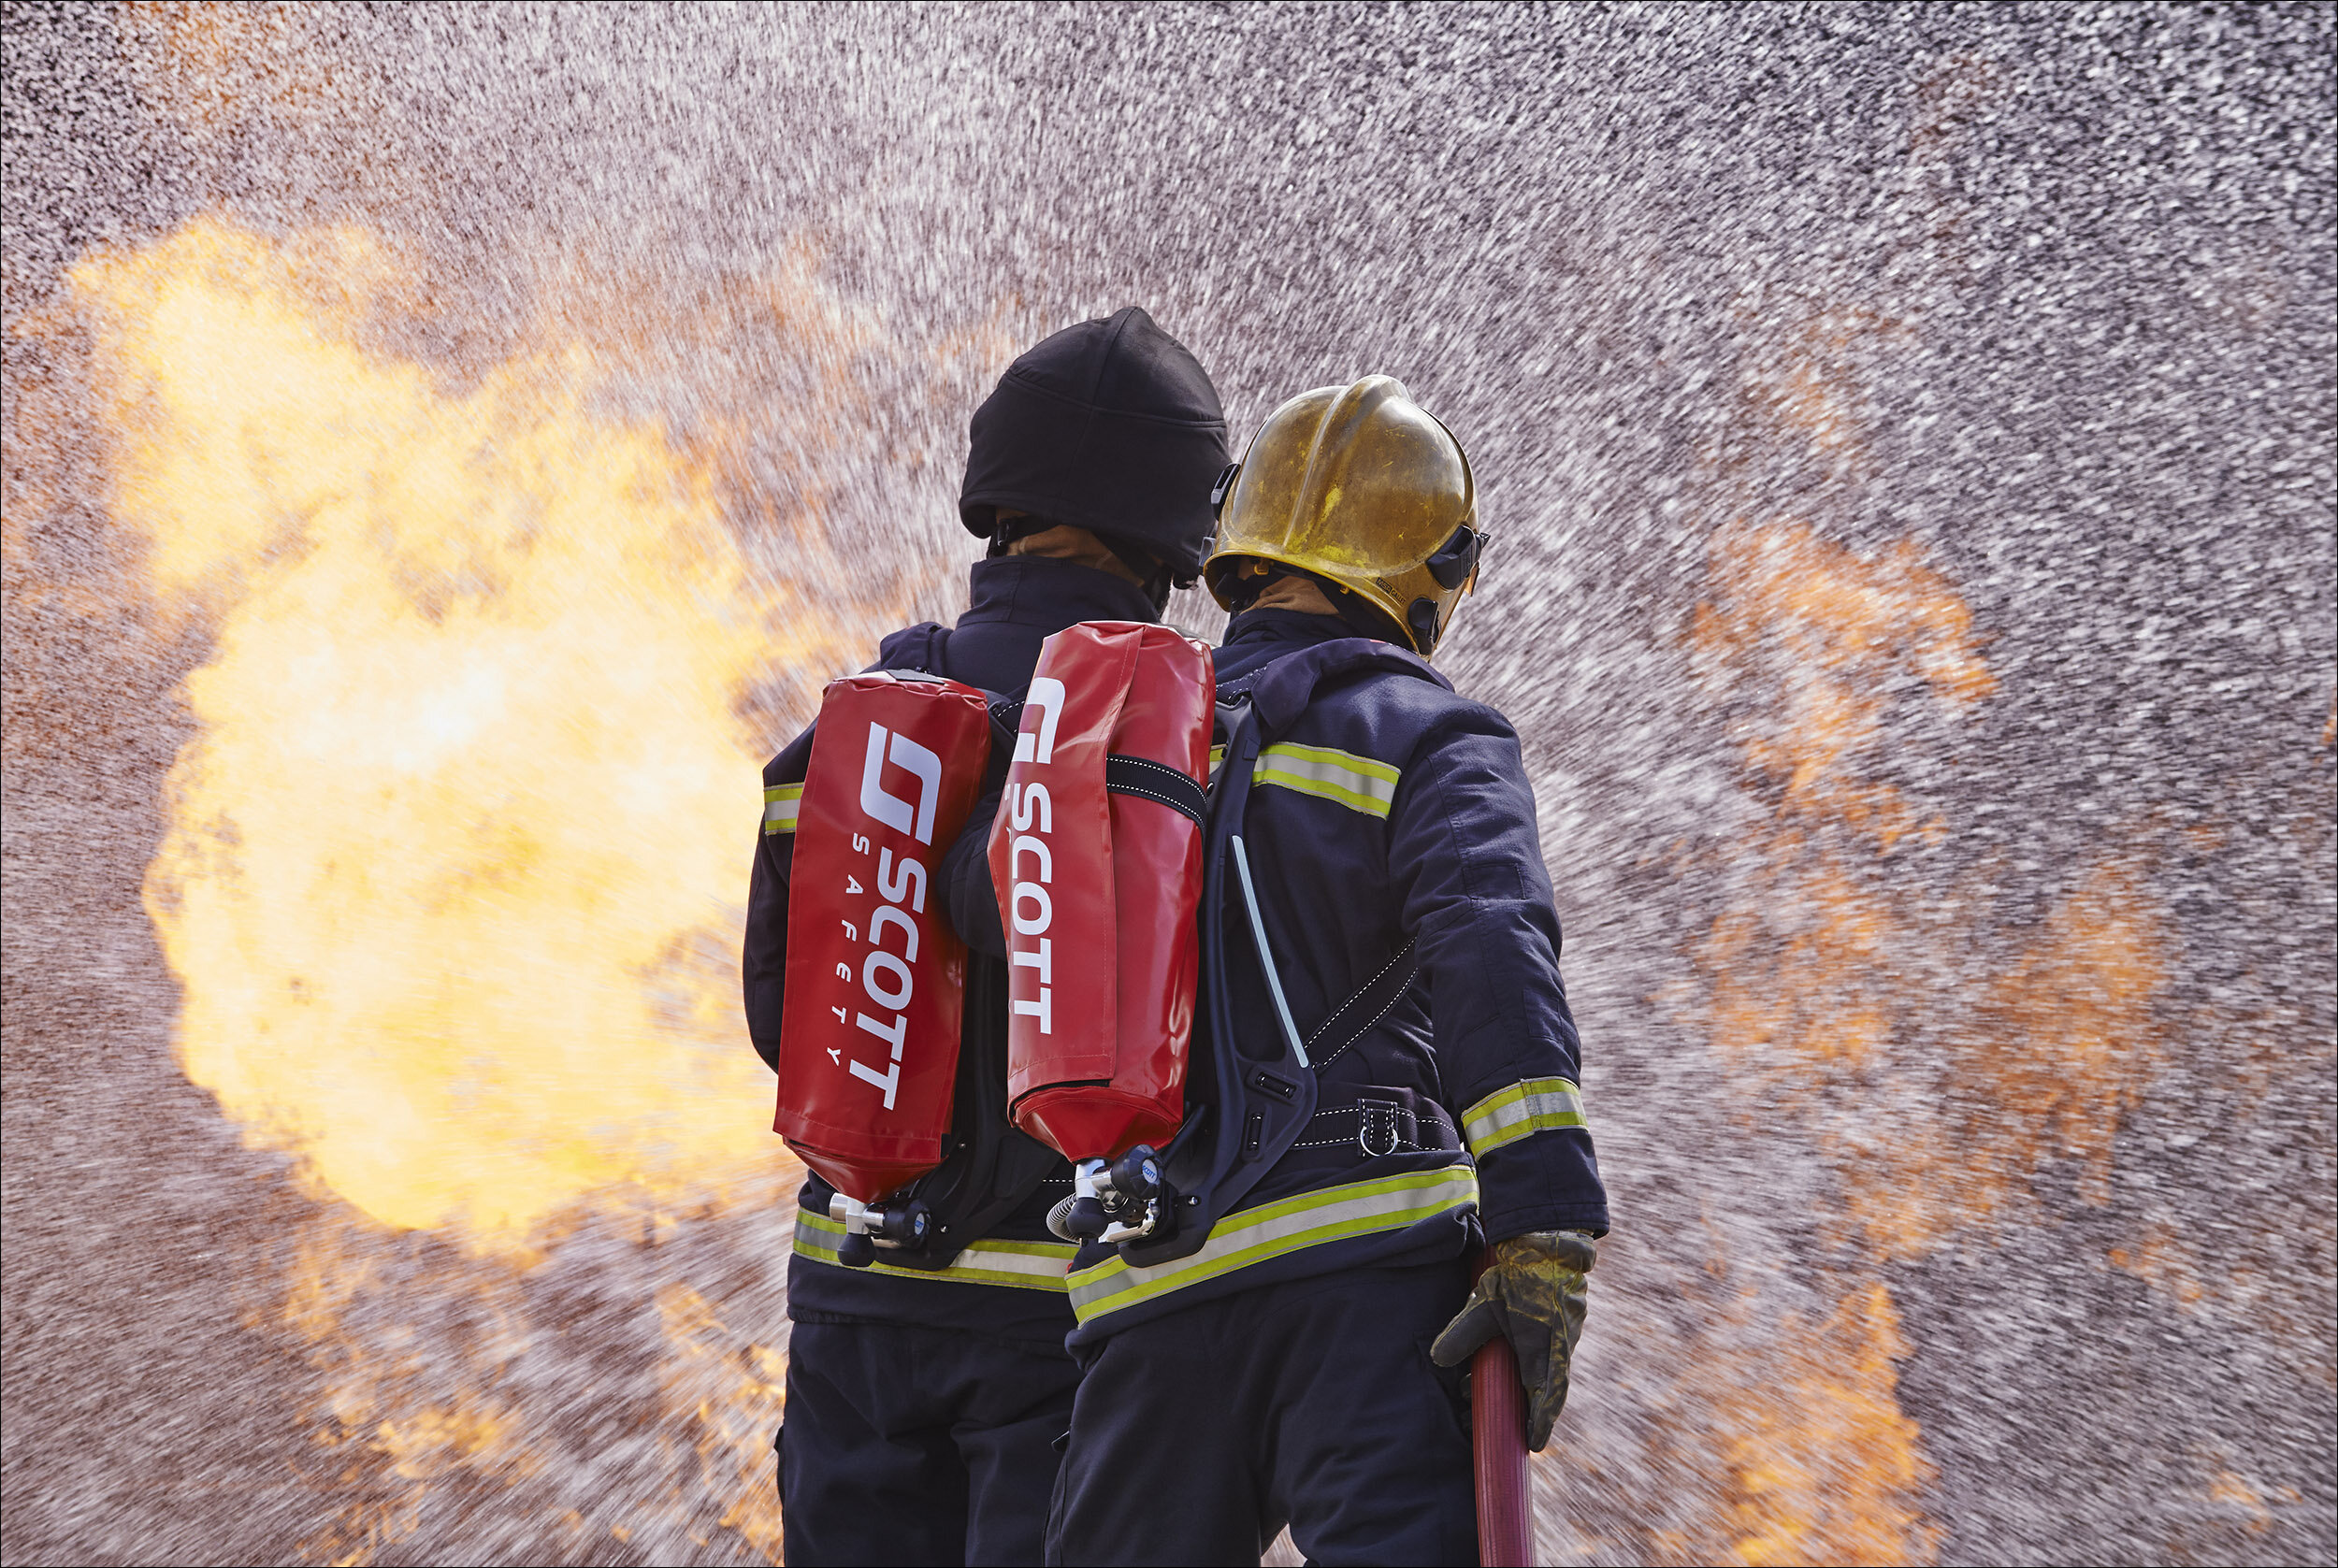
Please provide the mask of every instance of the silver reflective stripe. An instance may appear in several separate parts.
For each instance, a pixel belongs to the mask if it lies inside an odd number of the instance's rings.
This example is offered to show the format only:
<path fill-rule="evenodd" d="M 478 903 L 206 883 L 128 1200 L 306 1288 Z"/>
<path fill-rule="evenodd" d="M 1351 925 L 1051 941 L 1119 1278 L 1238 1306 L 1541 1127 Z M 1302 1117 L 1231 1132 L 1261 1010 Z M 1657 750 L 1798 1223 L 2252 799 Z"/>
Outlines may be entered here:
<path fill-rule="evenodd" d="M 1099 1317 L 1259 1262 L 1349 1237 L 1396 1230 L 1478 1201 L 1475 1170 L 1465 1163 L 1349 1184 L 1296 1195 L 1221 1218 L 1202 1248 L 1191 1257 L 1150 1267 L 1133 1267 L 1118 1256 L 1071 1275 L 1071 1303 L 1082 1325 Z"/>
<path fill-rule="evenodd" d="M 1313 747 L 1286 742 L 1265 747 L 1260 755 L 1254 778 L 1258 784 L 1277 786 L 1333 801 L 1367 815 L 1387 817 L 1401 776 L 1399 770 L 1375 759 L 1330 748 Z"/>
<path fill-rule="evenodd" d="M 1075 1249 L 1072 1244 L 988 1239 L 963 1249 L 950 1267 L 941 1271 L 912 1270 L 878 1261 L 869 1266 L 868 1273 L 899 1277 L 942 1280 L 1063 1292 L 1067 1289 L 1066 1275 Z M 798 1255 L 840 1267 L 836 1247 L 845 1232 L 843 1225 L 827 1216 L 799 1210 L 793 1247 Z"/>
<path fill-rule="evenodd" d="M 763 831 L 765 835 L 795 832 L 803 784 L 798 784 L 764 787 Z"/>
<path fill-rule="evenodd" d="M 1482 1158 L 1489 1152 L 1540 1130 L 1588 1126 L 1578 1085 L 1562 1077 L 1522 1081 L 1481 1100 L 1463 1113 L 1464 1136 L 1474 1158 Z"/>
<path fill-rule="evenodd" d="M 1339 803 L 1364 813 L 1386 818 L 1401 776 L 1400 770 L 1378 760 L 1332 748 L 1313 747 L 1285 742 L 1263 748 L 1254 767 L 1253 783 L 1278 786 Z M 1223 765 L 1225 747 L 1213 746 L 1208 764 L 1212 782 Z"/>

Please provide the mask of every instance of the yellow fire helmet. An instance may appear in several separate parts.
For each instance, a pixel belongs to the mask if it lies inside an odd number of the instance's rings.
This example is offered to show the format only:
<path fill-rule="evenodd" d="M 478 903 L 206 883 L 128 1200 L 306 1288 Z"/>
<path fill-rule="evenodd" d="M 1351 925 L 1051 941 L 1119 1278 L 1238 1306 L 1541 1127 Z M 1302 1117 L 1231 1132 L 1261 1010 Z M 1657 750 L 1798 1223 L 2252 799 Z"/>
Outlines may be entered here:
<path fill-rule="evenodd" d="M 1343 609 L 1360 602 L 1386 616 L 1419 655 L 1432 655 L 1463 592 L 1473 590 L 1485 537 L 1476 526 L 1474 486 L 1469 464 L 1457 439 L 1392 377 L 1368 376 L 1349 385 L 1318 388 L 1291 398 L 1273 412 L 1251 439 L 1241 462 L 1225 469 L 1213 495 L 1220 525 L 1203 575 L 1216 600 L 1231 611 L 1247 605 L 1278 565 L 1303 571 L 1328 587 Z"/>

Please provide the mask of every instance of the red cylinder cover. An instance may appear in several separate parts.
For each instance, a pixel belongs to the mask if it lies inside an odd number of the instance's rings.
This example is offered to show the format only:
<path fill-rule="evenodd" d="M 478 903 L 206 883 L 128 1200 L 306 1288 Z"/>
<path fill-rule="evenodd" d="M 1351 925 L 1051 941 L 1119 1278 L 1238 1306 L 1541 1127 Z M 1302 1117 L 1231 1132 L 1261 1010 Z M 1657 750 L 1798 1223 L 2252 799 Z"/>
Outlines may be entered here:
<path fill-rule="evenodd" d="M 1090 621 L 1048 638 L 1036 667 L 988 855 L 1010 947 L 1009 1096 L 1021 1129 L 1074 1159 L 1113 1157 L 1140 1142 L 1162 1143 L 1180 1125 L 1198 967 L 1195 918 L 1203 877 L 1201 830 L 1188 816 L 1149 798 L 1105 789 L 1106 756 L 1139 757 L 1206 785 L 1215 681 L 1206 647 L 1160 625 Z"/>
<path fill-rule="evenodd" d="M 964 994 L 965 947 L 945 920 L 933 878 L 941 857 L 961 831 L 982 784 L 990 743 L 987 701 L 980 692 L 954 682 L 907 679 L 877 671 L 836 680 L 826 688 L 798 816 L 790 884 L 775 1129 L 813 1171 L 846 1196 L 872 1202 L 936 1167 L 951 1120 Z"/>

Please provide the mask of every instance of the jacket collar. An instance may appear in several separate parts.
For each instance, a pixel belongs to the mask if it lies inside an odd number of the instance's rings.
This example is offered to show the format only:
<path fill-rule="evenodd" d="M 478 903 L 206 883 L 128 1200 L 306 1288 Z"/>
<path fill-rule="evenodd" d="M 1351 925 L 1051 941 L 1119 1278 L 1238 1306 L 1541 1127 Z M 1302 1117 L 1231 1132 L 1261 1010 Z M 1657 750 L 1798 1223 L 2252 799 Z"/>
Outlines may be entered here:
<path fill-rule="evenodd" d="M 1355 632 L 1336 616 L 1287 610 L 1250 610 L 1235 615 L 1229 623 L 1222 645 L 1229 648 L 1241 647 L 1247 649 L 1286 645 L 1289 652 L 1342 640 L 1355 640 Z"/>
<path fill-rule="evenodd" d="M 1336 617 L 1285 611 L 1248 611 L 1231 622 L 1224 646 L 1249 650 L 1262 644 L 1287 650 L 1277 654 L 1247 682 L 1248 690 L 1265 734 L 1270 738 L 1287 731 L 1306 709 L 1319 684 L 1330 679 L 1367 671 L 1407 675 L 1429 681 L 1450 691 L 1452 683 L 1416 655 L 1382 641 L 1358 637 Z M 1246 683 L 1237 678 L 1228 685 L 1237 696 Z"/>
<path fill-rule="evenodd" d="M 1102 569 L 1051 557 L 1020 554 L 978 560 L 972 567 L 969 608 L 958 618 L 958 626 L 997 622 L 1054 632 L 1084 620 L 1154 622 L 1159 619 L 1141 589 Z"/>

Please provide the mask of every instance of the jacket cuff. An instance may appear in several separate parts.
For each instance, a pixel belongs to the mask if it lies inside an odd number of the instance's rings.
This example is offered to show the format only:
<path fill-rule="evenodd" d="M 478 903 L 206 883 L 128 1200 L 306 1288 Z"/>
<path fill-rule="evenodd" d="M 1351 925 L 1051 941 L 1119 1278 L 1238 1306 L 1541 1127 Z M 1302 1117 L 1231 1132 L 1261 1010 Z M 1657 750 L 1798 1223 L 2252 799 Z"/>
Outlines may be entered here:
<path fill-rule="evenodd" d="M 1480 1220 L 1488 1245 L 1530 1233 L 1562 1230 L 1581 1230 L 1596 1238 L 1607 1234 L 1609 1228 L 1609 1210 L 1603 1201 L 1481 1208 Z"/>
<path fill-rule="evenodd" d="M 1609 1208 L 1587 1129 L 1577 1127 L 1545 1129 L 1497 1145 L 1477 1158 L 1481 1219 L 1493 1242 L 1533 1231 L 1575 1229 L 1604 1235 L 1609 1225 Z"/>

